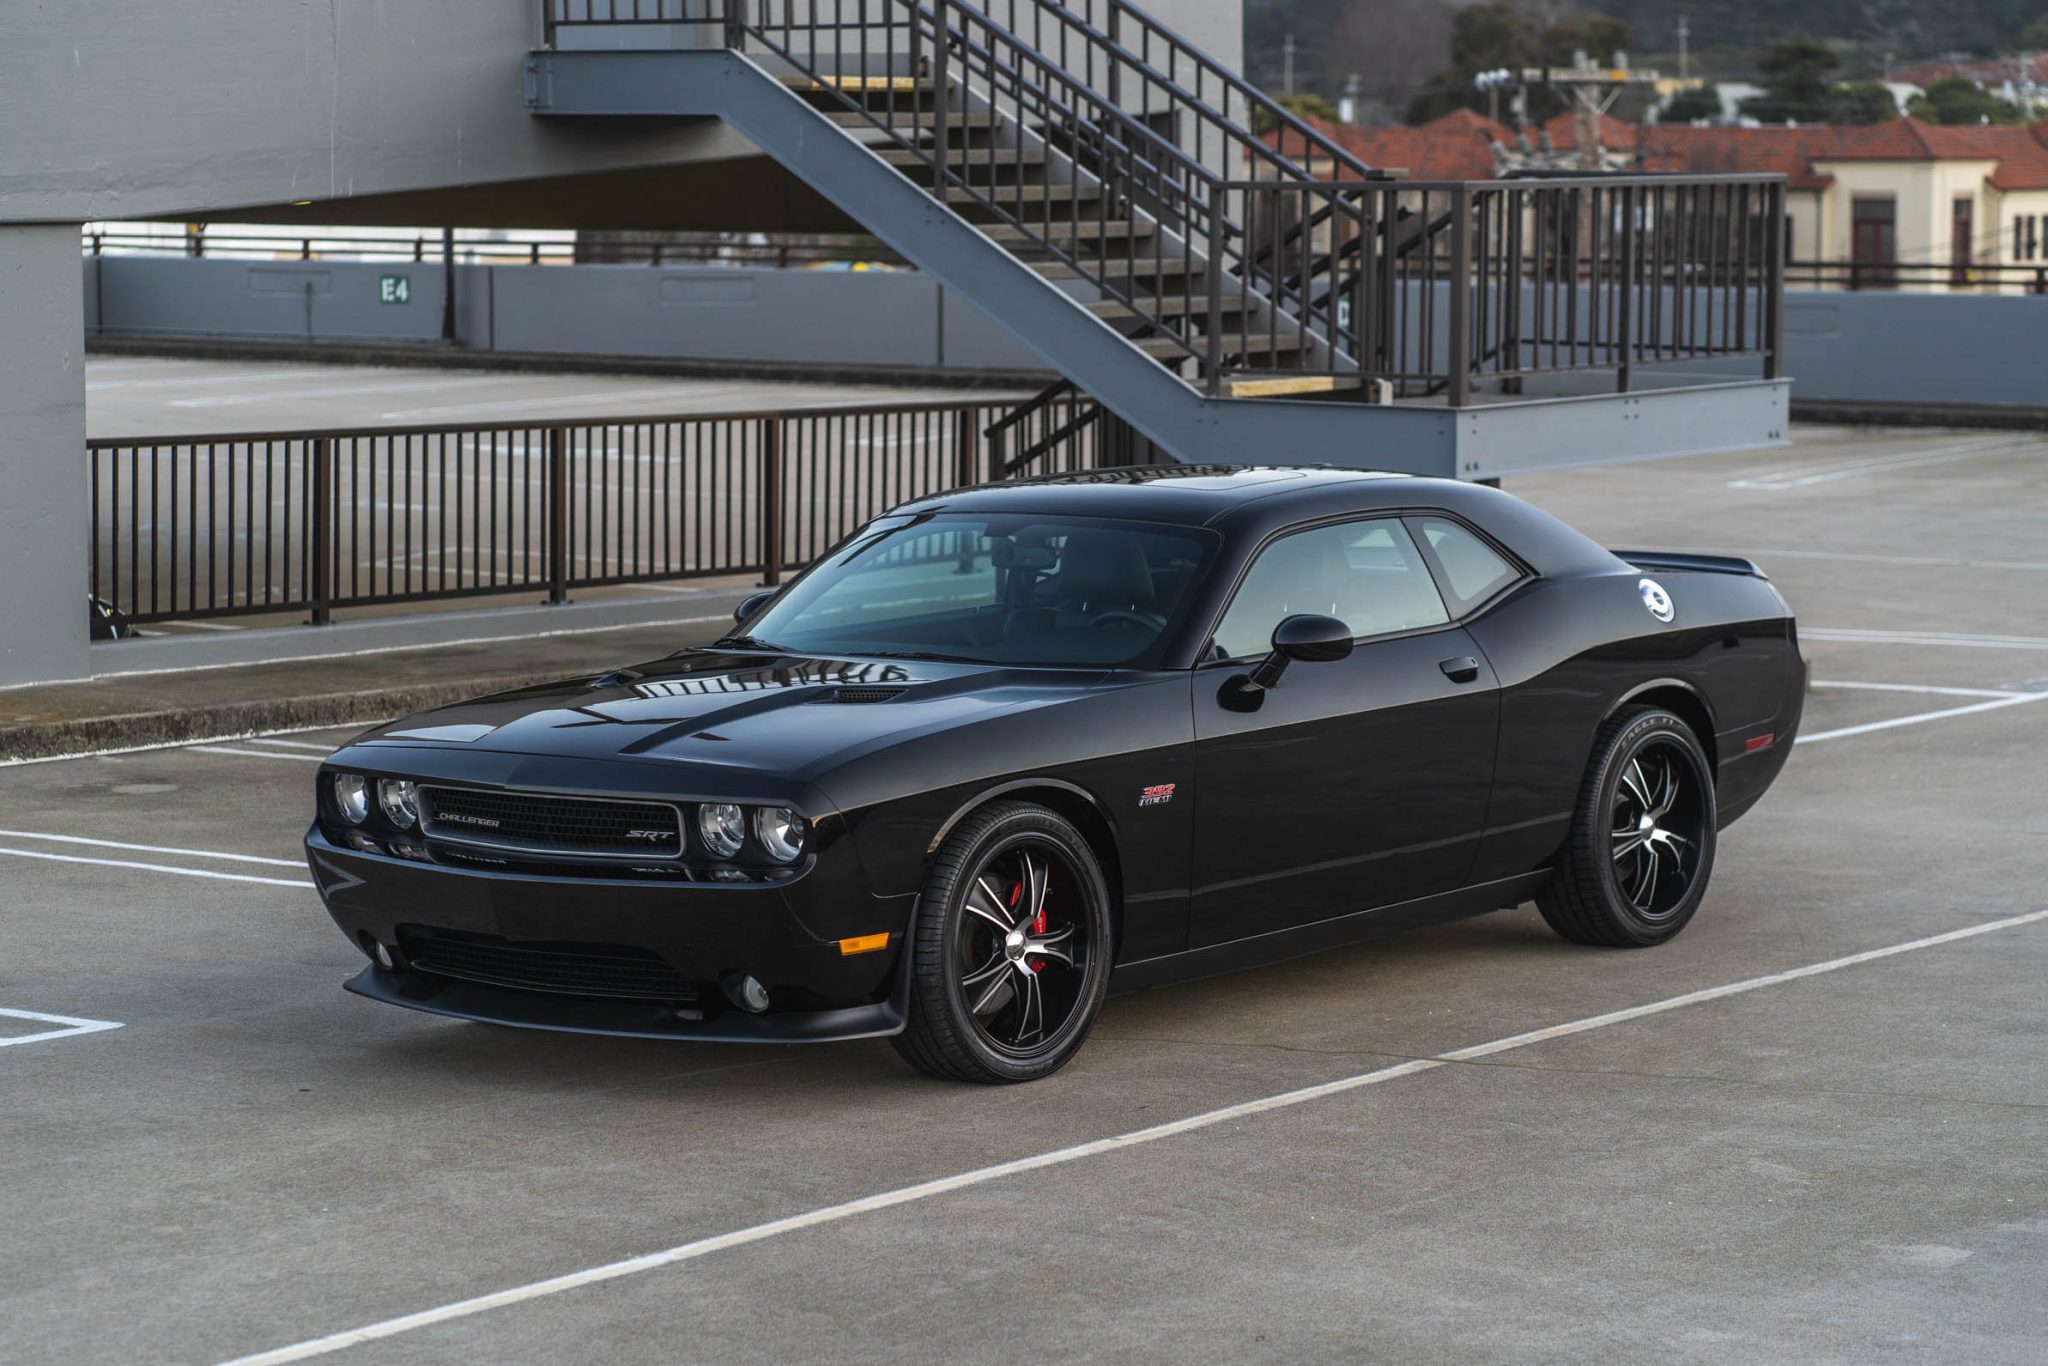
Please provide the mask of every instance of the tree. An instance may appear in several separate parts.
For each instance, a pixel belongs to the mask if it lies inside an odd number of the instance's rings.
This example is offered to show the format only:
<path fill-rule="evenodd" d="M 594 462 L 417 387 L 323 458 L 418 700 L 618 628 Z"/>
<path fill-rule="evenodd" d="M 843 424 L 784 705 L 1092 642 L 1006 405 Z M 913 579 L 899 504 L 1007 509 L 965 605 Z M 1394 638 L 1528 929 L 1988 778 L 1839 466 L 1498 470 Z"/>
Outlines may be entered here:
<path fill-rule="evenodd" d="M 1827 78 L 1838 62 L 1834 54 L 1824 43 L 1808 38 L 1796 38 L 1773 46 L 1758 61 L 1758 79 L 1765 93 L 1743 103 L 1742 112 L 1767 123 L 1800 122 L 1811 123 L 1826 122 L 1831 112 L 1832 87 Z"/>
<path fill-rule="evenodd" d="M 1888 121 L 1898 116 L 1898 104 L 1890 89 L 1880 82 L 1863 81 L 1842 84 L 1832 88 L 1830 99 L 1829 121 L 1838 124 L 1872 124 Z"/>
<path fill-rule="evenodd" d="M 1678 91 L 1660 115 L 1661 122 L 1671 124 L 1685 124 L 1700 120 L 1718 120 L 1722 115 L 1722 105 L 1717 86 L 1710 83 L 1698 87 Z"/>
<path fill-rule="evenodd" d="M 1298 93 L 1293 95 L 1273 95 L 1274 102 L 1297 117 L 1306 120 L 1313 118 L 1336 124 L 1339 120 L 1339 109 L 1324 96 L 1312 93 Z M 1254 112 L 1254 131 L 1267 132 L 1277 125 L 1277 120 L 1262 110 Z"/>
<path fill-rule="evenodd" d="M 2048 11 L 2044 11 L 2024 27 L 2019 34 L 2019 46 L 2021 51 L 2035 51 L 2048 49 Z"/>
<path fill-rule="evenodd" d="M 1941 124 L 2009 124 L 2021 121 L 2023 115 L 2014 105 L 1993 95 L 1967 77 L 1952 76 L 1930 83 L 1922 95 L 1914 97 L 1907 108 L 1913 116 Z"/>
<path fill-rule="evenodd" d="M 1575 52 L 1584 51 L 1593 62 L 1604 64 L 1614 52 L 1627 50 L 1632 36 L 1628 23 L 1600 16 L 1569 17 L 1538 29 L 1512 0 L 1490 0 L 1458 9 L 1452 21 L 1449 68 L 1438 75 L 1409 105 L 1407 117 L 1412 124 L 1424 122 L 1461 107 L 1484 111 L 1489 104 L 1485 95 L 1474 88 L 1473 77 L 1480 72 L 1503 68 L 1516 72 L 1529 67 L 1570 65 Z M 1540 122 L 1565 108 L 1563 101 L 1548 88 L 1537 84 L 1526 91 L 1530 120 Z"/>

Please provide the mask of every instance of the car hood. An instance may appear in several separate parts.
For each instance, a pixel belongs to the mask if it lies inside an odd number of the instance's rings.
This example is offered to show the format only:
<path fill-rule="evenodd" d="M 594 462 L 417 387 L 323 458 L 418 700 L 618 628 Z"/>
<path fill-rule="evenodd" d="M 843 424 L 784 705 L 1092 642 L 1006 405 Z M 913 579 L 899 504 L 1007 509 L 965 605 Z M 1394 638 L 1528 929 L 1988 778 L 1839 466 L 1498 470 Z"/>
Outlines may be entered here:
<path fill-rule="evenodd" d="M 699 650 L 653 663 L 488 696 L 428 711 L 370 730 L 354 742 L 589 759 L 612 759 L 742 770 L 808 780 L 856 753 L 896 739 L 966 725 L 1001 711 L 1044 706 L 1083 695 L 1106 677 L 1102 669 L 1056 670 L 920 661 L 841 659 Z"/>

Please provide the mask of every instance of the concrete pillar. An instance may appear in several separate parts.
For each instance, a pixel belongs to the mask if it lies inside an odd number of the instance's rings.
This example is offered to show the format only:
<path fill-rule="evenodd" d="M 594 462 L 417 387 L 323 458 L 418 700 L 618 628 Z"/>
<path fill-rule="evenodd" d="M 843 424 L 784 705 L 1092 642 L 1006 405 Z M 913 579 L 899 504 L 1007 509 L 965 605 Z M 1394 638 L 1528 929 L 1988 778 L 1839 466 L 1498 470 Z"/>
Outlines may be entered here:
<path fill-rule="evenodd" d="M 84 448 L 83 282 L 77 224 L 0 226 L 0 685 L 84 678 L 89 674 L 87 520 L 89 514 Z"/>

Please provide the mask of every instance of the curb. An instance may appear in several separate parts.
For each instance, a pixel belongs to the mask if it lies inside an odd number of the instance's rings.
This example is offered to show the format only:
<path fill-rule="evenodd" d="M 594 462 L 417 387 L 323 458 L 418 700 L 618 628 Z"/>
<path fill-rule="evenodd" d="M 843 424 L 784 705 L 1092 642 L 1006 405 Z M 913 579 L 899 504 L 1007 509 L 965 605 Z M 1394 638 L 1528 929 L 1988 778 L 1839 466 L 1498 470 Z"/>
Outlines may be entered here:
<path fill-rule="evenodd" d="M 0 765 L 236 739 L 262 734 L 353 724 L 370 724 L 488 694 L 576 677 L 576 672 L 544 671 L 307 696 L 264 698 L 182 709 L 0 726 Z"/>

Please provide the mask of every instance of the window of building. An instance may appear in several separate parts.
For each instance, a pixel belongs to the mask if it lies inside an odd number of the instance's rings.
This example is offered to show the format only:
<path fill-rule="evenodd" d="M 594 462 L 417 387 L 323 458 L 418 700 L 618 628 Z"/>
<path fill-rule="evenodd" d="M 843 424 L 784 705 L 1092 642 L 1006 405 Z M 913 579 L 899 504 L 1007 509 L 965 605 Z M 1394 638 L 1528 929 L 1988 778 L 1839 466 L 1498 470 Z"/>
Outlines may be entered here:
<path fill-rule="evenodd" d="M 1282 537 L 1262 551 L 1242 582 L 1214 637 L 1217 657 L 1248 658 L 1267 654 L 1274 628 L 1288 616 L 1299 614 L 1331 615 L 1346 623 L 1356 639 L 1445 624 L 1450 619 L 1429 571 L 1409 533 L 1397 518 L 1381 518 L 1312 529 Z"/>

